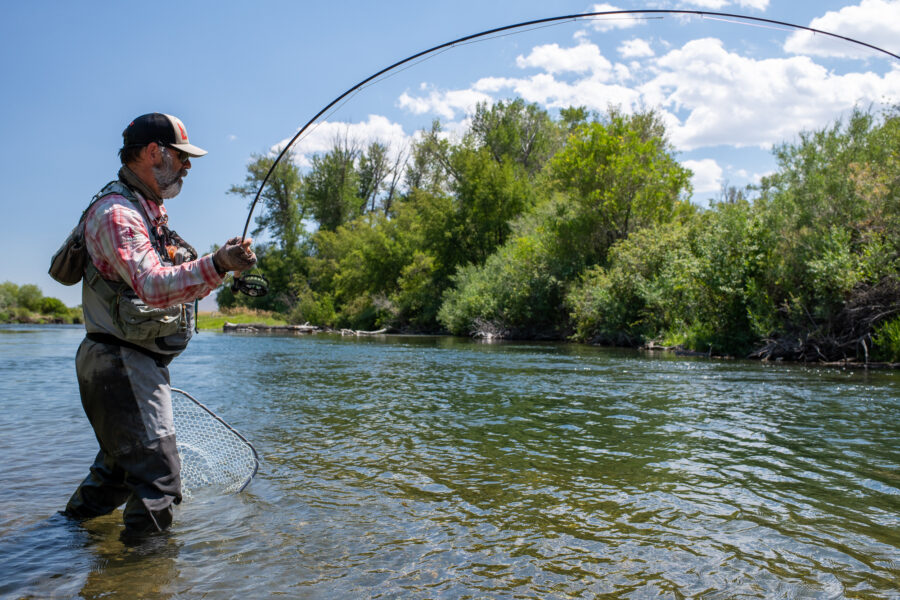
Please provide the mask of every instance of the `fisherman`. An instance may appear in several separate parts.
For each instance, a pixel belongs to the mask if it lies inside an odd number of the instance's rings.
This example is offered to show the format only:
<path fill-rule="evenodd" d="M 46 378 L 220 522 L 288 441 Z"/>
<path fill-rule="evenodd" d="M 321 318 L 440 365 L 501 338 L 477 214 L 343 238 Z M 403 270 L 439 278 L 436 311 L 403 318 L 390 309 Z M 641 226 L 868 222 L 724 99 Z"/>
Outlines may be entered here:
<path fill-rule="evenodd" d="M 100 191 L 84 217 L 84 245 L 88 253 L 82 286 L 82 304 L 87 335 L 76 354 L 76 370 L 83 407 L 101 446 L 88 475 L 70 498 L 64 513 L 80 521 L 109 513 L 125 502 L 123 537 L 140 537 L 167 529 L 173 520 L 173 505 L 181 501 L 180 461 L 175 441 L 168 363 L 185 348 L 191 336 L 194 320 L 194 300 L 204 297 L 221 284 L 227 271 L 242 272 L 257 263 L 248 239 L 232 238 L 214 253 L 201 256 L 169 227 L 164 201 L 177 196 L 193 159 L 208 153 L 190 143 L 182 120 L 168 114 L 152 113 L 138 117 L 124 129 L 118 178 Z"/>

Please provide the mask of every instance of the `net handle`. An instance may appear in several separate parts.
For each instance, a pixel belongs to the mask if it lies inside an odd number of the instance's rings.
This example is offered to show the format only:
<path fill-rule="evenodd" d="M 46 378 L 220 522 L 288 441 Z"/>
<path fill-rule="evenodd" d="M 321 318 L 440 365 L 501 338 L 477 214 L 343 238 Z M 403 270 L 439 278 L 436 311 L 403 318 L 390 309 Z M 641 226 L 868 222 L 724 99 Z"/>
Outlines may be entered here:
<path fill-rule="evenodd" d="M 241 440 L 251 449 L 254 457 L 254 468 L 252 473 L 247 480 L 235 493 L 239 493 L 243 491 L 257 473 L 260 463 L 259 456 L 254 446 L 239 432 L 209 408 L 185 391 L 171 386 L 170 391 L 182 394 L 227 428 L 231 432 L 237 436 Z"/>

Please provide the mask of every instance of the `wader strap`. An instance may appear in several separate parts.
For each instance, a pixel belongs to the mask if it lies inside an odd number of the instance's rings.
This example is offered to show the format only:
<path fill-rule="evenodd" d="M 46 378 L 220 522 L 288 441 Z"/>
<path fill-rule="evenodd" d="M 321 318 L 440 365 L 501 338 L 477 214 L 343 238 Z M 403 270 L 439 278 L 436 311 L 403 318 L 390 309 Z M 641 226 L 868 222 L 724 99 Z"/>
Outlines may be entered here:
<path fill-rule="evenodd" d="M 89 332 L 85 336 L 92 341 L 99 343 L 110 345 L 115 345 L 129 348 L 148 356 L 161 366 L 166 367 L 171 361 L 174 355 L 167 355 L 154 352 L 140 346 L 119 338 L 111 334 L 96 332 Z"/>

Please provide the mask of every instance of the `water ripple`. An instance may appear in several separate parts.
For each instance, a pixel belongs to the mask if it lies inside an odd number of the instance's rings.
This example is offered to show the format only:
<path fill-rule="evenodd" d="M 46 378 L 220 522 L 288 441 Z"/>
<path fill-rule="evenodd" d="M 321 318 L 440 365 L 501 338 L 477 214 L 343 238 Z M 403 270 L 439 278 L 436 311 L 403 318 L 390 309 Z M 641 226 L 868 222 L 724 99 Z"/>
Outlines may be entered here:
<path fill-rule="evenodd" d="M 221 413 L 256 444 L 263 462 L 260 475 L 242 495 L 222 497 L 201 494 L 179 508 L 172 534 L 153 548 L 134 551 L 118 542 L 119 514 L 72 529 L 43 519 L 61 506 L 86 469 L 96 445 L 81 411 L 71 361 L 80 338 L 78 330 L 27 329 L 0 337 L 0 365 L 7 411 L 0 413 L 0 448 L 17 468 L 0 471 L 0 595 L 78 597 L 514 598 L 519 597 L 900 598 L 900 398 L 897 374 L 688 359 L 548 344 L 481 344 L 446 338 L 363 339 L 230 336 L 203 333 L 172 367 L 173 381 Z"/>

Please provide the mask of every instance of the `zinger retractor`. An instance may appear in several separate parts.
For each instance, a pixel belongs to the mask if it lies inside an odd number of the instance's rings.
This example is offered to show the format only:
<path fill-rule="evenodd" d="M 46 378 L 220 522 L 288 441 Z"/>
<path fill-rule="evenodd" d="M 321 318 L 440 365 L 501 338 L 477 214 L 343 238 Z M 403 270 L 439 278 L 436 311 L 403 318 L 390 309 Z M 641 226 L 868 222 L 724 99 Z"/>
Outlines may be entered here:
<path fill-rule="evenodd" d="M 269 288 L 269 282 L 261 273 L 248 273 L 238 277 L 234 277 L 230 290 L 234 293 L 240 292 L 248 296 L 255 297 L 261 297 L 267 295 Z"/>

